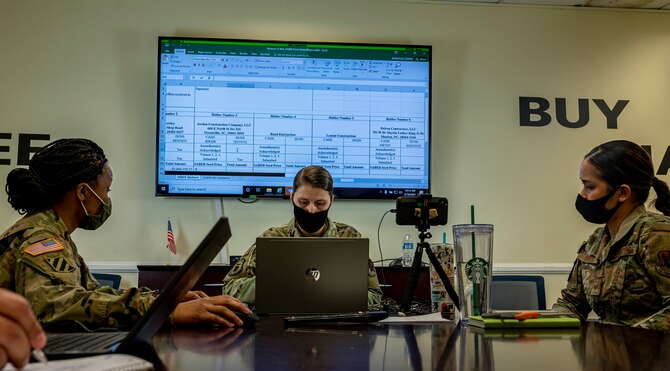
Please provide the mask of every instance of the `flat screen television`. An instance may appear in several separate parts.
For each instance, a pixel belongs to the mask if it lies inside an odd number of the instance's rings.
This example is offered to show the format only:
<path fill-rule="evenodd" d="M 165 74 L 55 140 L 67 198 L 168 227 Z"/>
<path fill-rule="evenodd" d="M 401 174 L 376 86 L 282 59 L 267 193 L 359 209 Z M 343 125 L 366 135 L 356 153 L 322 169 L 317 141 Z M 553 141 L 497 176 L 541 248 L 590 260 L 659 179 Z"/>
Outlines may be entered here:
<path fill-rule="evenodd" d="M 408 45 L 247 40 L 202 38 L 158 37 L 157 129 L 155 195 L 160 196 L 183 196 L 288 197 L 294 175 L 305 165 L 319 165 L 329 170 L 334 179 L 334 192 L 338 198 L 386 199 L 430 193 L 431 71 L 431 45 Z"/>

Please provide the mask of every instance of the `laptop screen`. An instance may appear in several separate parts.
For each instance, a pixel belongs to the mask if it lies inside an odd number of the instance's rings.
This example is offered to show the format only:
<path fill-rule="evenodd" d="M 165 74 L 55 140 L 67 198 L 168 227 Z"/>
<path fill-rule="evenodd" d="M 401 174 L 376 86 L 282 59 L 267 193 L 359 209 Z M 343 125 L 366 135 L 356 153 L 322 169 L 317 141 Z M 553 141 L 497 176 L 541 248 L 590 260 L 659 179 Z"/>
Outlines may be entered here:
<path fill-rule="evenodd" d="M 228 219 L 224 217 L 219 219 L 196 249 L 182 266 L 172 277 L 163 291 L 152 304 L 145 314 L 132 329 L 129 335 L 121 344 L 118 351 L 123 352 L 137 342 L 148 342 L 165 322 L 184 296 L 193 286 L 205 271 L 211 262 L 231 236 L 231 232 Z"/>

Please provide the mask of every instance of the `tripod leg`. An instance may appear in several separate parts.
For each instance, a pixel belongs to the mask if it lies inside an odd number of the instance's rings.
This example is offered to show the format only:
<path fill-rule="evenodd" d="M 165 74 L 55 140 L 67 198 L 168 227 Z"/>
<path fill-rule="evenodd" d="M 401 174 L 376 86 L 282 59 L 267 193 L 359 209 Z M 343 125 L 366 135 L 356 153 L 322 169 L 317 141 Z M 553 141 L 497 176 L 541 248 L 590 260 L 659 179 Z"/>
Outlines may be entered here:
<path fill-rule="evenodd" d="M 423 247 L 421 242 L 417 247 L 414 257 L 407 284 L 405 288 L 405 291 L 400 307 L 404 312 L 409 312 L 412 300 L 414 296 L 418 280 L 422 259 L 423 251 Z"/>

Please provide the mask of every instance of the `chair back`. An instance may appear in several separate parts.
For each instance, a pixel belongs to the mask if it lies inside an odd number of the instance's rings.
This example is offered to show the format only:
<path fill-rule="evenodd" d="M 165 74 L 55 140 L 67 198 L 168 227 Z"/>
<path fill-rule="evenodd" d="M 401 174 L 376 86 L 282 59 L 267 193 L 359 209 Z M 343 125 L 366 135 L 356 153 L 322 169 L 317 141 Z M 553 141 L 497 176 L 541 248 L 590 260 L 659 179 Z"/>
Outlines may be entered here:
<path fill-rule="evenodd" d="M 120 289 L 121 276 L 117 274 L 101 273 L 91 273 L 94 277 L 99 283 L 102 286 L 109 286 L 115 289 Z"/>

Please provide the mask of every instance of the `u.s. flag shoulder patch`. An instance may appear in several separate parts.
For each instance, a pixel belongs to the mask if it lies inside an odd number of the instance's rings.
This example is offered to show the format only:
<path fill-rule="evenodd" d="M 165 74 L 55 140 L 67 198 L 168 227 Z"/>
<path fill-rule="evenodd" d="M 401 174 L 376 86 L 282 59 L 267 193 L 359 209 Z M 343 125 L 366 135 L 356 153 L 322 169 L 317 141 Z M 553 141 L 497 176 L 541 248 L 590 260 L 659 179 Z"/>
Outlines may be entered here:
<path fill-rule="evenodd" d="M 33 244 L 25 248 L 23 251 L 33 256 L 37 256 L 46 253 L 56 251 L 63 250 L 64 248 L 60 243 L 53 238 L 50 238 Z"/>

